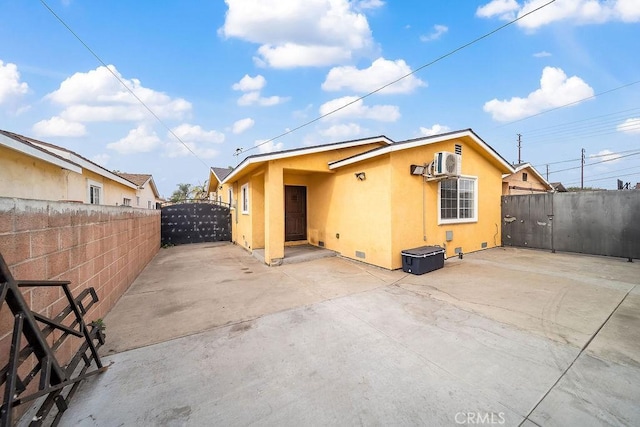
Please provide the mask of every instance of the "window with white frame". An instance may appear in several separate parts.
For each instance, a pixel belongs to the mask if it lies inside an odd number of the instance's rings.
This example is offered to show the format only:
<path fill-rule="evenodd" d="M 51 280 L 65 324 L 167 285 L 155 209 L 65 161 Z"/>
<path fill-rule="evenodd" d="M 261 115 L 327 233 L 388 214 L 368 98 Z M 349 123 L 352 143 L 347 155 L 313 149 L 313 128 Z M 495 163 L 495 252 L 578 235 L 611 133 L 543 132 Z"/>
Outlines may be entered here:
<path fill-rule="evenodd" d="M 93 204 L 97 205 L 101 204 L 102 200 L 102 184 L 94 181 L 88 180 L 88 195 L 87 200 L 89 204 Z"/>
<path fill-rule="evenodd" d="M 140 206 L 140 197 L 138 196 L 136 196 L 136 206 Z"/>
<path fill-rule="evenodd" d="M 440 223 L 474 222 L 477 221 L 477 178 L 459 178 L 442 180 L 439 184 L 439 213 L 438 218 Z"/>
<path fill-rule="evenodd" d="M 148 200 L 150 201 L 147 201 L 147 208 L 149 209 L 153 209 L 153 205 L 152 201 Z"/>
<path fill-rule="evenodd" d="M 129 198 L 124 197 L 123 200 L 123 206 L 131 206 L 131 199 Z"/>
<path fill-rule="evenodd" d="M 249 183 L 245 184 L 241 187 L 241 201 L 242 213 L 245 214 L 249 214 Z"/>

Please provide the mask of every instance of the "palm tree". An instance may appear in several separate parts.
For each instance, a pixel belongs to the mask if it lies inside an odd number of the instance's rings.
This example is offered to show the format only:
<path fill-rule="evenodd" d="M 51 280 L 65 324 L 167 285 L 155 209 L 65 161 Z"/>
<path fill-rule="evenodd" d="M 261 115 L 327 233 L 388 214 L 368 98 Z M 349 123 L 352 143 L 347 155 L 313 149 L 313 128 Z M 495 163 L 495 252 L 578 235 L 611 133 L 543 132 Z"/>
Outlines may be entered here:
<path fill-rule="evenodd" d="M 175 203 L 186 200 L 188 199 L 192 191 L 190 184 L 182 183 L 177 185 L 178 188 L 172 194 L 170 198 L 171 202 Z"/>
<path fill-rule="evenodd" d="M 197 200 L 203 200 L 207 199 L 208 195 L 206 191 L 206 189 L 204 185 L 196 185 L 192 187 L 191 186 L 190 192 L 191 198 Z"/>

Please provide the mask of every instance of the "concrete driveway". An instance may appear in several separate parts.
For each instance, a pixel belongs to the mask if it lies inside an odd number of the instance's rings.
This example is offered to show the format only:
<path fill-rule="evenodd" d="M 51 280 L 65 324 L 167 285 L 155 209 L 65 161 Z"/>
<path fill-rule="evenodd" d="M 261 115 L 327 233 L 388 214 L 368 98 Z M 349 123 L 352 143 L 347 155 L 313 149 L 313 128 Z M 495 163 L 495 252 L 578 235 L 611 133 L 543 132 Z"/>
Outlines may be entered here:
<path fill-rule="evenodd" d="M 62 425 L 469 425 L 486 424 L 515 426 L 640 425 L 640 289 L 640 264 L 617 259 L 501 247 L 447 260 L 443 269 L 420 276 L 380 269 L 341 258 L 327 258 L 269 269 L 238 247 L 228 244 L 202 244 L 162 249 L 106 318 L 107 332 L 104 362 L 113 364 L 107 372 L 85 382 L 62 418 Z"/>

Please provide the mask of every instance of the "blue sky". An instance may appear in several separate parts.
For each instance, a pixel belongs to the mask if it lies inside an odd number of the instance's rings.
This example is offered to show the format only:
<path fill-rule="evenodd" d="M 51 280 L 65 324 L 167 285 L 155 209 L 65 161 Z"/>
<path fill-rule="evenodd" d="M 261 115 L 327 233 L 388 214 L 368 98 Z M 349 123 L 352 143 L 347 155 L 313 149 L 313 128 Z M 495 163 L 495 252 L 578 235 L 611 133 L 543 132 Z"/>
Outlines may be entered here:
<path fill-rule="evenodd" d="M 208 176 L 208 166 L 236 166 L 246 155 L 384 134 L 395 141 L 470 127 L 510 162 L 517 161 L 517 134 L 522 134 L 522 160 L 533 163 L 544 176 L 549 163 L 549 180 L 579 186 L 581 148 L 586 152 L 585 185 L 613 189 L 617 179 L 640 183 L 640 29 L 640 0 L 559 0 L 513 24 L 332 115 L 268 143 L 257 145 L 314 119 L 423 66 L 547 2 L 498 0 L 434 2 L 318 0 L 293 1 L 265 0 L 190 1 L 186 2 L 46 0 L 47 4 L 111 70 L 105 68 L 40 1 L 0 1 L 0 128 L 64 146 L 112 170 L 152 174 L 163 196 L 169 196 L 179 183 L 201 184 Z M 160 122 L 125 90 L 114 73 L 160 118 Z M 191 154 L 173 135 L 177 135 L 196 155 Z"/>

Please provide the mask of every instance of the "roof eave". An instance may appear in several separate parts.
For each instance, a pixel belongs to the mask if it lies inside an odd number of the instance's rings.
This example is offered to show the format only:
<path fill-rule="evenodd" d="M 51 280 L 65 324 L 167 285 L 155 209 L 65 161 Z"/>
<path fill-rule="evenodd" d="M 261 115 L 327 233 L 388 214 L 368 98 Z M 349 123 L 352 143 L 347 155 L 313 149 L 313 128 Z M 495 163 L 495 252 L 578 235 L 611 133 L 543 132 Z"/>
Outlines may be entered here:
<path fill-rule="evenodd" d="M 328 151 L 336 149 L 347 148 L 369 144 L 377 142 L 382 142 L 392 146 L 393 141 L 385 136 L 376 136 L 378 137 L 367 138 L 358 140 L 308 147 L 280 152 L 276 152 L 264 155 L 254 156 L 250 156 L 246 158 L 230 173 L 220 182 L 221 185 L 230 182 L 234 177 L 238 176 L 243 169 L 252 164 L 266 162 L 272 160 L 277 160 L 290 157 Z"/>
<path fill-rule="evenodd" d="M 471 138 L 503 166 L 506 171 L 513 173 L 513 169 L 511 165 L 471 130 L 465 130 L 451 132 L 444 134 L 420 138 L 406 142 L 401 142 L 379 149 L 372 150 L 349 158 L 329 163 L 329 169 L 333 170 L 338 168 L 376 157 L 395 151 L 403 150 L 436 143 L 467 136 Z"/>
<path fill-rule="evenodd" d="M 82 174 L 82 167 L 75 163 L 53 154 L 37 146 L 23 142 L 0 133 L 0 145 L 2 145 L 13 150 L 38 159 L 48 163 L 76 173 Z"/>

